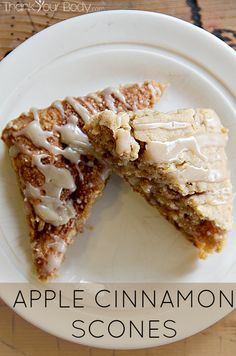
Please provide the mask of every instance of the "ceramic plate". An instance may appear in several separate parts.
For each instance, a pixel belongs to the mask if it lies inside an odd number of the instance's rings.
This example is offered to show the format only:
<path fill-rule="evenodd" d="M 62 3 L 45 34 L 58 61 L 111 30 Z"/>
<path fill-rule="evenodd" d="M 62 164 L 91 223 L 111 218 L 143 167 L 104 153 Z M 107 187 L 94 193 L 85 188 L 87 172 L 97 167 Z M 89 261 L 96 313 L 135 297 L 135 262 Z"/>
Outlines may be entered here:
<path fill-rule="evenodd" d="M 236 155 L 235 80 L 233 76 L 236 72 L 236 56 L 233 50 L 220 40 L 205 31 L 178 19 L 161 14 L 137 11 L 108 11 L 77 17 L 64 21 L 49 28 L 32 37 L 17 48 L 0 63 L 0 125 L 2 129 L 9 120 L 32 107 L 46 107 L 53 101 L 70 95 L 79 96 L 111 85 L 115 86 L 124 83 L 140 82 L 146 79 L 168 82 L 170 86 L 158 105 L 159 110 L 168 111 L 186 107 L 211 107 L 219 114 L 224 125 L 229 128 L 230 137 L 227 149 L 229 157 L 234 189 L 236 182 Z M 213 254 L 205 261 L 197 260 L 197 250 L 171 225 L 164 220 L 159 214 L 117 177 L 113 175 L 102 196 L 95 204 L 84 231 L 76 240 L 73 246 L 69 249 L 57 282 L 75 282 L 88 281 L 93 283 L 124 282 L 236 282 L 236 228 L 231 232 L 227 246 L 221 254 Z M 21 282 L 34 281 L 30 269 L 31 264 L 29 245 L 27 237 L 28 232 L 24 213 L 22 199 L 18 190 L 16 180 L 7 155 L 7 150 L 1 141 L 0 148 L 1 172 L 0 177 L 0 282 Z M 211 320 L 196 323 L 183 332 L 179 338 L 183 338 L 200 330 L 222 317 L 220 313 Z M 63 328 L 59 328 L 56 322 L 49 327 L 44 325 L 43 320 L 31 318 L 32 323 L 58 336 L 63 337 Z M 141 347 L 155 345 L 143 340 L 136 344 L 128 343 L 124 347 Z M 7 293 L 2 290 L 1 295 L 6 302 L 10 299 Z M 103 347 L 110 345 L 103 340 Z"/>

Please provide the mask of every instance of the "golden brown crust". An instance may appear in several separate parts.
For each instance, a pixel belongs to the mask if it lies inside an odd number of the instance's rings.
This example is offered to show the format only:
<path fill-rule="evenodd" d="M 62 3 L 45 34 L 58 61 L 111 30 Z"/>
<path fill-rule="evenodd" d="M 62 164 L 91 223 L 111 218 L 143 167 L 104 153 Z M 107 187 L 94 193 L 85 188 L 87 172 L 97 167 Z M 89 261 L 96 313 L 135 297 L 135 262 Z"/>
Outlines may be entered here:
<path fill-rule="evenodd" d="M 64 254 L 64 250 L 58 253 L 55 249 L 55 245 L 58 241 L 58 237 L 65 242 L 65 246 L 71 243 L 74 235 L 81 230 L 95 199 L 102 191 L 106 182 L 107 177 L 103 177 L 103 173 L 106 168 L 105 164 L 92 155 L 82 155 L 79 165 L 79 169 L 62 155 L 56 155 L 49 151 L 45 148 L 34 145 L 32 141 L 23 135 L 16 135 L 35 119 L 32 111 L 27 114 L 22 114 L 17 118 L 9 123 L 2 133 L 2 138 L 9 148 L 14 147 L 15 152 L 11 157 L 14 169 L 15 169 L 26 206 L 26 210 L 30 227 L 30 235 L 32 246 L 33 259 L 39 279 L 46 280 L 54 276 L 57 272 L 58 268 L 47 268 L 48 261 L 51 255 L 57 255 L 59 263 Z M 64 168 L 70 171 L 77 188 L 74 192 L 64 189 L 61 194 L 60 199 L 66 202 L 72 200 L 76 215 L 63 225 L 55 226 L 42 220 L 35 212 L 34 205 L 38 202 L 31 198 L 27 198 L 25 194 L 26 184 L 30 183 L 33 187 L 42 188 L 45 182 L 45 177 L 32 162 L 32 156 L 46 153 L 47 157 L 42 159 L 42 164 L 50 164 L 59 168 Z M 64 145 L 60 139 L 60 135 L 54 127 L 66 124 L 69 116 L 72 114 L 78 118 L 78 125 L 83 132 L 84 122 L 81 117 L 67 100 L 61 102 L 64 113 L 63 117 L 58 107 L 52 106 L 45 109 L 38 110 L 38 115 L 41 128 L 44 130 L 53 132 L 53 136 L 47 139 L 52 145 L 63 149 Z M 139 109 L 152 107 L 160 97 L 165 87 L 164 85 L 154 82 L 147 81 L 140 85 L 136 84 L 120 87 L 120 91 L 124 96 L 129 108 L 135 107 Z M 93 95 L 76 98 L 76 101 L 86 108 L 88 112 L 97 111 L 102 111 L 108 108 L 102 92 L 97 92 L 95 100 Z M 114 105 L 117 110 L 127 110 L 127 106 L 115 96 L 111 94 Z M 17 151 L 17 147 L 24 147 L 24 152 L 21 150 Z M 153 95 L 153 88 L 157 89 L 155 97 Z M 152 86 L 152 91 L 150 88 L 150 83 Z M 41 194 L 45 194 L 42 189 Z"/>
<path fill-rule="evenodd" d="M 193 161 L 198 154 L 202 155 L 206 168 L 209 173 L 216 160 L 221 168 L 227 167 L 227 161 L 224 149 L 225 140 L 227 136 L 227 130 L 223 128 L 218 117 L 209 109 L 196 109 L 201 115 L 200 125 L 195 128 L 196 120 L 188 124 L 185 116 L 192 118 L 193 109 L 185 110 L 169 114 L 141 111 L 137 113 L 123 113 L 117 114 L 107 111 L 93 116 L 91 121 L 85 125 L 85 131 L 98 154 L 120 175 L 130 184 L 133 189 L 144 196 L 148 203 L 158 208 L 161 214 L 179 229 L 186 234 L 188 239 L 199 249 L 199 256 L 204 259 L 208 253 L 221 250 L 231 226 L 232 216 L 232 189 L 228 173 L 218 181 L 209 181 L 205 178 L 194 181 L 195 177 L 187 183 L 184 191 L 178 178 L 178 169 L 175 177 L 174 172 L 169 176 L 169 172 L 176 161 L 180 168 L 187 162 L 190 166 L 202 170 L 201 166 L 194 166 Z M 191 139 L 196 143 L 196 147 L 189 149 L 187 144 L 181 152 L 190 151 L 189 156 L 185 155 L 186 161 L 180 162 L 177 149 L 173 155 L 173 159 L 166 159 L 158 161 L 150 161 L 146 159 L 147 146 L 150 142 L 161 143 L 156 151 L 160 158 L 163 146 L 168 148 L 175 147 L 175 143 L 182 134 L 180 141 L 186 143 L 185 139 Z M 202 124 L 207 144 L 198 145 L 196 138 Z M 146 127 L 144 123 L 149 124 L 148 128 L 135 131 L 134 119 L 139 118 L 139 126 Z M 213 151 L 213 160 L 202 154 L 203 148 L 205 153 Z M 118 133 L 124 135 L 120 142 Z M 141 141 L 141 137 L 145 137 L 146 141 Z M 179 125 L 178 130 L 172 126 Z M 167 170 L 161 167 L 166 164 Z M 159 117 L 163 118 L 167 121 L 161 121 Z M 217 172 L 214 165 L 213 173 Z M 147 116 L 152 118 L 147 122 Z M 216 155 L 221 149 L 221 155 Z M 213 144 L 210 137 L 214 137 Z M 175 179 L 176 185 L 172 184 Z M 188 129 L 190 133 L 185 134 Z"/>

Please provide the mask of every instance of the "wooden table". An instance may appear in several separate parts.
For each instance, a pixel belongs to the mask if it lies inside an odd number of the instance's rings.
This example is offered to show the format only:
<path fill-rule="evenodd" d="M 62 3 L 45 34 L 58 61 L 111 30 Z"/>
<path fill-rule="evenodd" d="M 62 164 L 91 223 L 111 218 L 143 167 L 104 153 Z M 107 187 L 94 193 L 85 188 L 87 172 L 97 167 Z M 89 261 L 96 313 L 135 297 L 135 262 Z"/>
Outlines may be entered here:
<path fill-rule="evenodd" d="M 101 1 L 85 1 L 75 12 L 74 8 L 63 10 L 63 1 L 58 0 L 59 6 L 56 12 L 49 8 L 36 13 L 22 8 L 24 2 L 33 4 L 36 0 L 22 1 L 9 0 L 8 5 L 0 3 L 0 59 L 25 40 L 35 33 L 59 21 L 88 12 L 112 9 L 136 9 L 154 11 L 168 14 L 186 20 L 211 32 L 236 49 L 236 0 L 146 0 L 129 1 L 125 0 Z M 76 355 L 83 356 L 129 356 L 135 355 L 156 356 L 232 356 L 236 354 L 236 310 L 212 327 L 194 336 L 182 341 L 162 347 L 135 351 L 111 351 L 84 347 L 61 340 L 40 330 L 26 322 L 0 301 L 0 356 L 42 356 L 46 355 L 55 356 L 72 356 Z M 58 2 L 45 0 L 46 5 Z M 72 4 L 76 1 L 66 0 Z"/>

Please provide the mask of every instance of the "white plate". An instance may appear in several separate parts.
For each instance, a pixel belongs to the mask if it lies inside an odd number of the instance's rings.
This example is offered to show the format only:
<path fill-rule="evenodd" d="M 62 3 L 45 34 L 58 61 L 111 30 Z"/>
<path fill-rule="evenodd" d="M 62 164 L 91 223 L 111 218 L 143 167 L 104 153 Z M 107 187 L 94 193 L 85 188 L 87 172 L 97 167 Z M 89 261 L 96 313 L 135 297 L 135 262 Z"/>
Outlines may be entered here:
<path fill-rule="evenodd" d="M 51 27 L 30 38 L 4 59 L 0 65 L 0 74 L 1 130 L 11 118 L 32 107 L 45 107 L 55 100 L 70 95 L 82 95 L 108 86 L 142 81 L 146 79 L 154 79 L 170 83 L 170 86 L 157 108 L 164 111 L 184 107 L 212 107 L 220 116 L 224 125 L 230 129 L 230 137 L 228 150 L 234 187 L 236 180 L 236 158 L 235 143 L 236 139 L 235 100 L 235 88 L 236 58 L 234 51 L 214 36 L 190 24 L 166 15 L 137 11 L 109 11 L 72 18 Z M 205 261 L 198 261 L 197 252 L 190 243 L 186 241 L 176 229 L 159 216 L 156 210 L 146 204 L 144 200 L 133 192 L 118 177 L 112 177 L 102 197 L 96 202 L 84 233 L 69 250 L 57 282 L 77 282 L 81 281 L 102 282 L 213 282 L 236 281 L 236 252 L 235 225 L 225 249 L 221 254 L 214 254 Z M 5 147 L 1 141 L 0 146 L 1 173 L 0 178 L 0 282 L 26 282 L 33 279 L 29 270 L 30 262 L 30 254 L 23 205 L 14 174 L 10 166 Z M 182 333 L 180 338 L 190 335 L 220 318 L 221 314 L 204 323 L 194 324 Z M 46 330 L 63 338 L 63 331 L 55 324 Z M 30 318 L 31 322 L 45 330 L 44 322 Z M 126 347 L 140 347 L 149 345 L 144 341 L 138 344 L 127 344 Z M 9 302 L 9 296 L 1 290 L 2 297 Z M 105 347 L 110 345 L 104 339 L 101 345 Z"/>

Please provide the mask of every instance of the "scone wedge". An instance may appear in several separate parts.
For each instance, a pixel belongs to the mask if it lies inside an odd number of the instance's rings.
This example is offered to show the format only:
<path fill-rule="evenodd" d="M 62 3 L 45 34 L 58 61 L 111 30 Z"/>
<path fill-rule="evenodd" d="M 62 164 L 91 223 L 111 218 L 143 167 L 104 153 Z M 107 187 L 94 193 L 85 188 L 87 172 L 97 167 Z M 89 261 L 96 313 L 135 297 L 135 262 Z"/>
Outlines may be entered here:
<path fill-rule="evenodd" d="M 183 231 L 191 242 L 198 247 L 200 257 L 205 258 L 208 253 L 221 250 L 232 222 L 232 190 L 225 149 L 228 137 L 227 130 L 223 127 L 217 114 L 211 109 L 185 109 L 167 113 L 157 112 L 150 110 L 116 114 L 108 111 L 94 115 L 91 121 L 85 125 L 85 130 L 98 155 L 131 185 L 134 190 L 142 194 L 151 205 L 157 207 L 159 211 L 163 215 L 179 229 Z"/>
<path fill-rule="evenodd" d="M 48 108 L 39 110 L 33 109 L 27 114 L 22 114 L 7 125 L 2 134 L 2 138 L 9 148 L 10 157 L 17 176 L 26 207 L 26 212 L 30 228 L 30 237 L 32 249 L 33 262 L 39 279 L 48 280 L 56 275 L 64 257 L 67 247 L 72 241 L 76 233 L 82 230 L 84 223 L 97 196 L 102 192 L 109 174 L 109 169 L 100 159 L 96 158 L 93 148 L 84 132 L 84 124 L 88 123 L 92 114 L 109 109 L 115 112 L 151 108 L 161 96 L 166 86 L 151 80 L 140 84 L 128 85 L 117 88 L 110 88 L 82 97 L 69 97 L 62 101 L 56 101 Z"/>

